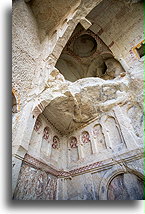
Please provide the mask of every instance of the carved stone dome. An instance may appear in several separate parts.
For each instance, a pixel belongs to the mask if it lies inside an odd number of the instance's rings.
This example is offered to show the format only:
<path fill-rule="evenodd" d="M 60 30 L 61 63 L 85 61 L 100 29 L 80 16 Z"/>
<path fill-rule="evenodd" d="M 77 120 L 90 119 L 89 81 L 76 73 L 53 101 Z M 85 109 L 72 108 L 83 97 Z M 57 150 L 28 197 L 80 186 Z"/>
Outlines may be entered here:
<path fill-rule="evenodd" d="M 97 46 L 97 43 L 95 39 L 91 36 L 87 34 L 84 34 L 80 36 L 75 40 L 73 48 L 73 50 L 75 54 L 81 57 L 88 57 L 92 55 L 96 50 Z"/>

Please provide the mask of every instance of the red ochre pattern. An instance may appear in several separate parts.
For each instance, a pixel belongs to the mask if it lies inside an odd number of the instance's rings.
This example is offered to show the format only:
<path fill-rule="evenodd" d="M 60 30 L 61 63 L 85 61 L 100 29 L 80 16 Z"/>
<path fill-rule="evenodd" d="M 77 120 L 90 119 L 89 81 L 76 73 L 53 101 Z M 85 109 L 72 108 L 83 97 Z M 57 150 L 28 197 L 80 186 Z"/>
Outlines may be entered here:
<path fill-rule="evenodd" d="M 50 174 L 60 177 L 67 177 L 72 176 L 85 172 L 89 170 L 94 169 L 98 167 L 100 167 L 104 164 L 102 162 L 98 162 L 91 164 L 90 164 L 86 166 L 75 169 L 68 171 L 60 171 L 53 168 L 38 160 L 27 154 L 26 153 L 24 160 L 22 161 L 26 164 L 30 165 L 35 168 L 42 170 L 43 170 L 48 173 L 52 173 Z"/>

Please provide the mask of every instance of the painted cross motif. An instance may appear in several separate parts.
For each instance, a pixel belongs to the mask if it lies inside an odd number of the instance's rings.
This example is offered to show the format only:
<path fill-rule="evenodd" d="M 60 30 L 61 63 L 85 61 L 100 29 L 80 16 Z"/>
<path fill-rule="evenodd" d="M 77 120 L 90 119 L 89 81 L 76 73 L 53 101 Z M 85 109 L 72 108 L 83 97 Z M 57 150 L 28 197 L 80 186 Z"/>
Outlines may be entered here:
<path fill-rule="evenodd" d="M 70 141 L 70 147 L 73 148 L 77 148 L 77 139 L 74 137 L 72 137 Z"/>
<path fill-rule="evenodd" d="M 89 143 L 90 143 L 90 136 L 88 132 L 83 132 L 82 135 L 82 141 L 84 144 Z"/>
<path fill-rule="evenodd" d="M 46 127 L 44 128 L 43 139 L 48 140 L 49 136 L 49 127 Z"/>
<path fill-rule="evenodd" d="M 42 124 L 41 120 L 39 119 L 37 119 L 35 123 L 34 130 L 37 132 L 40 128 Z"/>
<path fill-rule="evenodd" d="M 53 141 L 52 148 L 55 149 L 59 149 L 59 145 L 60 141 L 58 137 L 56 136 L 53 137 Z"/>

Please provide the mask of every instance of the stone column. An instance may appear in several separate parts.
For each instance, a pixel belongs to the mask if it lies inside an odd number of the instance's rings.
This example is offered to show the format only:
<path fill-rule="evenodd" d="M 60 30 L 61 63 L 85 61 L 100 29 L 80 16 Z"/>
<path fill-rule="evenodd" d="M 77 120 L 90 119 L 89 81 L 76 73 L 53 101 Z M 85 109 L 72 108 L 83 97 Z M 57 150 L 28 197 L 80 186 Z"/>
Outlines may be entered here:
<path fill-rule="evenodd" d="M 118 60 L 122 66 L 125 71 L 127 72 L 129 68 L 128 64 L 126 62 L 123 58 L 119 58 Z"/>
<path fill-rule="evenodd" d="M 101 117 L 101 121 L 102 131 L 104 135 L 106 145 L 107 149 L 112 149 L 112 145 L 109 135 L 108 130 L 106 128 L 105 119 L 106 121 L 106 116 L 102 118 Z"/>
<path fill-rule="evenodd" d="M 69 153 L 68 148 L 68 140 L 67 136 L 63 136 L 61 139 L 62 143 L 61 141 L 60 147 L 61 151 L 59 152 L 61 152 L 60 163 L 59 164 L 60 168 L 64 169 L 63 170 L 67 168 L 68 162 L 68 156 L 69 158 L 68 151 Z"/>
<path fill-rule="evenodd" d="M 95 140 L 93 135 L 91 131 L 89 134 L 90 134 L 90 137 L 92 149 L 92 153 L 94 154 L 98 153 L 97 144 L 96 145 L 96 140 Z"/>
<path fill-rule="evenodd" d="M 79 159 L 83 159 L 84 158 L 83 145 L 81 141 L 79 140 L 81 139 L 77 139 L 78 141 L 78 149 Z"/>
<path fill-rule="evenodd" d="M 52 147 L 52 143 L 51 143 L 53 139 L 52 138 L 48 144 L 48 148 L 46 149 L 48 149 L 47 154 L 48 157 L 51 157 Z"/>
<path fill-rule="evenodd" d="M 12 198 L 14 193 L 14 192 L 17 184 L 18 178 L 22 164 L 23 159 L 27 151 L 22 147 L 20 145 L 17 151 L 17 154 L 13 155 L 12 158 Z"/>
<path fill-rule="evenodd" d="M 30 102 L 23 108 L 17 131 L 16 136 L 12 144 L 12 152 L 13 156 L 12 159 L 13 163 L 12 176 L 12 193 L 13 195 L 16 186 L 19 174 L 21 167 L 22 161 L 26 153 L 27 153 L 29 144 L 33 130 L 35 123 L 36 119 L 37 118 L 32 115 L 32 108 L 33 104 L 34 103 Z"/>
<path fill-rule="evenodd" d="M 67 186 L 67 179 L 69 178 L 59 178 L 57 181 L 57 186 L 58 184 L 57 191 L 57 200 L 67 200 L 68 199 Z"/>
<path fill-rule="evenodd" d="M 28 148 L 32 133 L 36 120 L 36 116 L 35 118 L 32 113 L 32 108 L 33 104 L 34 103 L 30 102 L 23 108 L 20 120 L 19 121 L 19 125 L 17 131 L 16 136 L 13 142 L 13 153 L 14 155 L 16 153 L 19 146 L 22 146 L 27 152 Z"/>

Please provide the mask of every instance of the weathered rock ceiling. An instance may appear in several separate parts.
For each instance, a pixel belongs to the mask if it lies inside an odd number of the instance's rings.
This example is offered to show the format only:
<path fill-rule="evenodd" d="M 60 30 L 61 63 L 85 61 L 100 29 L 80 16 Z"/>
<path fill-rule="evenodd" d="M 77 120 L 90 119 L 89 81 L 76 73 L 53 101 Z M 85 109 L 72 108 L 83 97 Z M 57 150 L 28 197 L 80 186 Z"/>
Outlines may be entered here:
<path fill-rule="evenodd" d="M 31 0 L 30 3 L 30 5 L 35 17 L 38 24 L 39 30 L 45 35 L 48 33 L 52 33 L 55 28 L 61 23 L 62 23 L 70 12 L 74 10 L 77 5 L 77 3 L 80 1 L 78 0 L 38 0 Z"/>
<path fill-rule="evenodd" d="M 57 89 L 50 89 L 57 94 L 55 98 L 51 97 L 51 92 L 49 88 L 45 95 L 49 101 L 49 103 L 46 107 L 43 113 L 48 120 L 61 132 L 64 134 L 67 134 L 75 129 L 88 122 L 94 118 L 99 116 L 103 112 L 107 111 L 117 104 L 125 102 L 128 97 L 127 90 L 128 92 L 128 81 L 127 77 L 118 77 L 118 79 L 108 81 L 102 80 L 99 78 L 87 78 L 81 79 L 73 83 L 64 83 L 65 86 L 63 91 L 61 92 L 59 88 Z M 39 99 L 43 99 L 43 96 Z"/>

